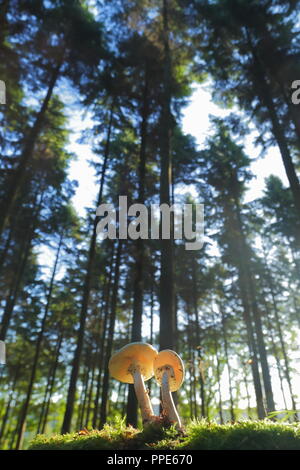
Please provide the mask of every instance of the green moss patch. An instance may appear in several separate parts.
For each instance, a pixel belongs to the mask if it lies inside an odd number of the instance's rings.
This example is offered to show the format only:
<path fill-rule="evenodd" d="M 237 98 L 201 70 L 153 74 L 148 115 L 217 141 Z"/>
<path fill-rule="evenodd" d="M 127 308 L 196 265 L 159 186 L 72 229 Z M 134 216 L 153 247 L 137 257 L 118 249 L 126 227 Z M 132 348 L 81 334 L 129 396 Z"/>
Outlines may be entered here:
<path fill-rule="evenodd" d="M 300 424 L 276 423 L 267 420 L 263 421 L 247 421 L 223 425 L 208 422 L 204 421 L 195 421 L 187 425 L 185 432 L 180 434 L 173 428 L 163 428 L 153 425 L 142 431 L 127 426 L 122 422 L 118 422 L 112 425 L 107 425 L 101 430 L 84 431 L 63 435 L 55 435 L 50 437 L 43 435 L 37 436 L 30 445 L 29 450 L 93 450 L 174 449 L 201 450 L 300 450 Z"/>

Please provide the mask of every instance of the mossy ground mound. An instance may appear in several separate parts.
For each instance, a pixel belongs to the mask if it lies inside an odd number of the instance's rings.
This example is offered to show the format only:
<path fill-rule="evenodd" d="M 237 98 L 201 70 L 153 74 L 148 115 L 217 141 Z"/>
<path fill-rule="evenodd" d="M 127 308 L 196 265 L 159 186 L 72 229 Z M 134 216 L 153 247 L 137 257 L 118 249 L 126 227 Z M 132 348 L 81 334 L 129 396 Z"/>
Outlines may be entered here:
<path fill-rule="evenodd" d="M 166 449 L 209 450 L 300 450 L 300 424 L 277 423 L 266 421 L 250 421 L 221 425 L 204 421 L 192 422 L 187 426 L 184 434 L 180 434 L 173 428 L 168 429 L 152 426 L 142 431 L 130 427 L 126 427 L 123 422 L 105 426 L 101 431 L 95 430 L 63 435 L 55 435 L 51 437 L 40 435 L 30 445 L 29 450 L 103 450 Z"/>

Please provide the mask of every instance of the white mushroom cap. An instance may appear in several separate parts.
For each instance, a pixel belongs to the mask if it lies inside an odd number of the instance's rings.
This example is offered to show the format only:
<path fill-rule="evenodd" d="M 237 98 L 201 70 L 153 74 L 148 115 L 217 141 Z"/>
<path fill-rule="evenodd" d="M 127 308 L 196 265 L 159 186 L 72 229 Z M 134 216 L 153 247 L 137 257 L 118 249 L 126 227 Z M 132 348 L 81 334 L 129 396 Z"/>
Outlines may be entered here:
<path fill-rule="evenodd" d="M 171 350 L 164 350 L 160 351 L 154 360 L 154 373 L 157 381 L 161 386 L 162 377 L 164 372 L 170 367 L 169 384 L 169 389 L 173 392 L 179 389 L 184 379 L 184 365 L 181 359 L 177 353 Z"/>
<path fill-rule="evenodd" d="M 134 342 L 125 346 L 118 351 L 110 358 L 109 365 L 109 369 L 111 376 L 120 381 L 126 383 L 134 383 L 132 372 L 133 372 L 134 368 L 138 368 L 145 381 L 150 379 L 154 375 L 153 362 L 158 353 L 154 347 L 148 343 Z"/>

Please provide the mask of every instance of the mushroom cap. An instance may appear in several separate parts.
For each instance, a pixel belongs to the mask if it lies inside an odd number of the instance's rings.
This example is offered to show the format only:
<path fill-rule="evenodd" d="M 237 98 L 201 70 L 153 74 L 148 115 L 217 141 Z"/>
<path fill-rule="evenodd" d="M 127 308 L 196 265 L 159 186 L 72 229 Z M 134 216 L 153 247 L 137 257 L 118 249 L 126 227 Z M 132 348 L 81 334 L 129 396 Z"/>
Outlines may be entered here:
<path fill-rule="evenodd" d="M 130 369 L 135 366 L 138 366 L 142 376 L 145 381 L 149 380 L 154 375 L 153 362 L 158 353 L 156 349 L 151 345 L 147 343 L 138 342 L 134 342 L 125 346 L 118 351 L 110 358 L 109 365 L 109 371 L 112 377 L 124 383 L 134 383 L 132 372 Z"/>
<path fill-rule="evenodd" d="M 154 360 L 154 372 L 157 382 L 161 385 L 163 373 L 166 367 L 170 367 L 172 368 L 169 380 L 169 385 L 170 391 L 174 392 L 179 389 L 183 382 L 184 378 L 184 365 L 181 359 L 177 353 L 171 350 L 164 350 L 160 351 Z"/>

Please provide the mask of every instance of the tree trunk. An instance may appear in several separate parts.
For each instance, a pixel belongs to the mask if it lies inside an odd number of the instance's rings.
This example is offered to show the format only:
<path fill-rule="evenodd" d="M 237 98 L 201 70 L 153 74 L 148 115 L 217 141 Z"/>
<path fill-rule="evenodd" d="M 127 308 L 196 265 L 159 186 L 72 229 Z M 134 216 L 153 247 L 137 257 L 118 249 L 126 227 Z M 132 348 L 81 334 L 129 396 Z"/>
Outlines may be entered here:
<path fill-rule="evenodd" d="M 84 418 L 85 412 L 87 399 L 87 395 L 89 386 L 90 374 L 90 365 L 89 360 L 86 365 L 86 372 L 84 376 L 82 393 L 81 397 L 83 398 L 79 401 L 81 401 L 80 411 L 78 414 L 77 428 L 82 429 L 84 425 L 85 427 Z"/>
<path fill-rule="evenodd" d="M 271 412 L 275 410 L 275 404 L 274 402 L 272 386 L 270 370 L 268 362 L 267 354 L 264 337 L 262 324 L 261 317 L 261 312 L 259 311 L 255 295 L 255 289 L 253 277 L 250 271 L 249 276 L 249 284 L 250 292 L 252 299 L 252 307 L 254 319 L 255 329 L 257 340 L 259 355 L 262 368 L 262 373 L 263 379 L 266 398 L 267 412 Z"/>
<path fill-rule="evenodd" d="M 221 372 L 219 354 L 218 340 L 217 333 L 217 329 L 216 331 L 217 325 L 216 320 L 214 314 L 214 327 L 213 325 L 214 330 L 213 335 L 215 351 L 215 354 L 217 366 L 216 369 L 218 386 L 219 400 L 219 411 L 220 423 L 222 424 L 224 423 L 223 410 L 222 402 L 221 383 Z M 212 308 L 212 313 L 213 311 L 213 306 Z"/>
<path fill-rule="evenodd" d="M 34 123 L 25 142 L 24 150 L 20 158 L 19 164 L 8 182 L 8 187 L 0 207 L 0 235 L 1 235 L 5 227 L 7 220 L 16 198 L 23 184 L 26 173 L 27 167 L 33 156 L 34 148 L 43 126 L 44 120 L 53 91 L 58 79 L 60 70 L 62 63 L 62 58 L 52 72 L 47 92 L 40 110 L 37 115 Z"/>
<path fill-rule="evenodd" d="M 0 260 L 0 273 L 2 273 L 2 272 L 7 255 L 12 239 L 12 237 L 16 223 L 17 217 L 16 217 L 12 223 L 10 227 L 9 231 L 3 250 L 1 251 Z"/>
<path fill-rule="evenodd" d="M 35 379 L 39 358 L 42 343 L 45 331 L 49 310 L 51 304 L 52 298 L 52 294 L 59 258 L 61 249 L 63 241 L 63 234 L 61 234 L 58 246 L 55 260 L 52 272 L 46 304 L 40 331 L 38 335 L 36 345 L 34 358 L 32 366 L 30 379 L 27 390 L 25 401 L 23 406 L 21 412 L 18 431 L 18 435 L 16 447 L 18 451 L 21 447 L 23 432 L 27 414 Z"/>
<path fill-rule="evenodd" d="M 109 313 L 110 297 L 112 286 L 112 278 L 114 255 L 114 249 L 115 247 L 113 243 L 112 248 L 111 261 L 110 265 L 108 279 L 106 286 L 106 290 L 104 306 L 105 309 L 103 322 L 102 327 L 102 333 L 100 342 L 99 357 L 99 368 L 98 372 L 97 381 L 96 394 L 94 402 L 94 409 L 92 425 L 94 429 L 97 427 L 98 419 L 99 401 L 100 397 L 102 373 L 104 365 L 105 351 L 105 341 L 107 330 L 107 325 Z"/>
<path fill-rule="evenodd" d="M 153 344 L 153 337 L 154 333 L 153 329 L 154 325 L 154 287 L 153 285 L 154 281 L 151 277 L 151 284 L 150 303 L 150 334 L 149 341 L 150 339 L 150 344 Z"/>
<path fill-rule="evenodd" d="M 12 281 L 9 292 L 7 297 L 3 314 L 1 322 L 0 340 L 5 341 L 7 333 L 12 317 L 13 312 L 18 296 L 22 279 L 26 266 L 30 251 L 32 238 L 31 235 L 24 239 L 21 248 L 21 261 L 17 269 L 16 274 L 16 278 Z M 32 230 L 29 231 L 32 232 Z"/>
<path fill-rule="evenodd" d="M 278 145 L 280 152 L 293 197 L 295 206 L 300 220 L 300 184 L 290 152 L 288 147 L 283 128 L 278 117 L 276 109 L 265 74 L 264 68 L 252 42 L 252 41 L 249 31 L 247 31 L 247 37 L 250 50 L 252 55 L 255 68 L 258 88 L 260 91 L 260 98 L 268 110 L 272 126 L 273 134 Z"/>
<path fill-rule="evenodd" d="M 163 38 L 164 60 L 164 81 L 163 85 L 161 109 L 160 132 L 159 140 L 160 144 L 161 169 L 160 176 L 160 203 L 170 205 L 171 171 L 170 137 L 171 133 L 171 90 L 170 86 L 171 76 L 171 57 L 169 43 L 168 8 L 168 0 L 163 0 Z M 173 267 L 173 241 L 171 235 L 170 239 L 161 239 L 161 267 L 160 290 L 160 326 L 159 341 L 160 349 L 173 349 L 175 332 L 174 317 Z M 171 225 L 171 234 L 172 232 L 172 223 Z"/>
<path fill-rule="evenodd" d="M 93 358 L 92 364 L 92 368 L 91 381 L 87 399 L 87 408 L 85 422 L 85 427 L 87 427 L 88 429 L 89 424 L 91 409 L 92 400 L 93 396 L 94 382 L 95 378 L 96 366 L 96 361 L 98 357 L 99 348 L 98 344 Z"/>
<path fill-rule="evenodd" d="M 142 339 L 142 321 L 143 305 L 144 283 L 144 240 L 140 238 L 136 240 L 136 253 L 135 268 L 134 289 L 133 310 L 132 327 L 131 342 L 140 342 Z M 143 96 L 142 114 L 141 131 L 140 129 L 141 139 L 139 162 L 139 185 L 138 204 L 145 204 L 145 188 L 146 166 L 147 123 L 149 110 L 148 103 L 148 88 L 147 65 L 145 66 L 145 80 Z M 133 385 L 129 385 L 127 408 L 127 420 L 126 418 L 127 425 L 131 425 L 137 428 L 138 410 L 138 404 Z"/>
<path fill-rule="evenodd" d="M 199 378 L 200 387 L 201 407 L 201 418 L 206 418 L 205 405 L 205 400 L 204 377 L 203 363 L 202 350 L 202 342 L 200 326 L 200 322 L 198 308 L 198 293 L 197 272 L 197 268 L 196 270 L 197 265 L 195 257 L 193 255 L 192 260 L 192 272 L 193 294 L 193 308 L 195 320 L 196 332 L 196 347 L 198 354 Z"/>
<path fill-rule="evenodd" d="M 228 373 L 229 384 L 230 406 L 230 410 L 231 422 L 235 422 L 234 404 L 233 395 L 232 383 L 231 372 L 230 361 L 229 363 L 228 343 L 226 325 L 226 321 L 224 313 L 222 308 L 220 308 L 221 315 L 222 327 L 224 346 L 225 355 Z"/>
<path fill-rule="evenodd" d="M 251 365 L 253 379 L 256 398 L 258 419 L 266 418 L 266 414 L 263 399 L 263 394 L 259 371 L 258 362 L 258 357 L 256 344 L 251 318 L 251 314 L 250 305 L 248 299 L 244 269 L 240 265 L 238 269 L 239 275 L 239 285 L 241 297 L 243 308 L 243 316 L 246 327 L 247 335 L 247 340 Z"/>
<path fill-rule="evenodd" d="M 244 382 L 246 393 L 247 402 L 248 414 L 248 419 L 251 419 L 251 408 L 250 395 L 249 391 L 247 375 L 247 371 L 245 367 L 243 367 L 244 377 Z"/>
<path fill-rule="evenodd" d="M 7 300 L 5 307 L 4 313 L 1 321 L 0 340 L 5 341 L 7 333 L 11 320 L 15 304 L 18 297 L 19 292 L 21 284 L 27 263 L 31 248 L 31 244 L 34 237 L 35 230 L 38 224 L 38 216 L 43 203 L 44 192 L 41 193 L 40 200 L 33 214 L 33 221 L 32 225 L 28 229 L 27 235 L 24 239 L 24 243 L 22 243 L 22 247 L 18 256 L 22 259 L 18 265 L 15 284 L 12 284 Z"/>
<path fill-rule="evenodd" d="M 191 318 L 191 314 L 190 303 L 186 301 L 186 307 L 187 329 L 187 337 L 186 342 L 189 361 L 188 359 L 189 368 L 188 366 L 189 374 L 189 396 L 190 414 L 190 418 L 193 419 L 195 418 L 194 405 L 194 367 L 193 343 Z"/>
<path fill-rule="evenodd" d="M 279 339 L 284 361 L 285 367 L 284 372 L 286 380 L 287 381 L 291 398 L 293 411 L 297 411 L 297 407 L 294 396 L 290 374 L 290 368 L 289 361 L 284 339 L 281 325 L 279 317 L 279 313 L 277 305 L 276 298 L 275 289 L 272 276 L 267 262 L 265 250 L 263 246 L 264 254 L 264 259 L 267 273 L 267 277 L 269 282 L 269 286 L 272 300 L 274 316 L 275 316 L 275 323 Z M 297 415 L 294 416 L 297 418 Z"/>
<path fill-rule="evenodd" d="M 8 23 L 7 16 L 9 8 L 9 0 L 3 0 L 2 3 L 0 13 L 0 48 L 4 47 L 4 43 L 8 34 Z"/>
<path fill-rule="evenodd" d="M 95 218 L 92 236 L 90 242 L 86 273 L 83 290 L 82 306 L 80 316 L 80 323 L 77 338 L 77 343 L 74 355 L 68 393 L 66 407 L 61 431 L 63 434 L 69 432 L 71 427 L 71 423 L 74 407 L 76 392 L 76 386 L 79 372 L 81 355 L 83 347 L 85 328 L 91 288 L 91 279 L 94 261 L 96 246 L 96 236 L 97 218 Z M 100 181 L 100 186 L 97 203 L 97 207 L 101 204 L 104 185 L 109 154 L 113 117 L 114 101 L 112 102 L 110 113 L 106 143 Z"/>
<path fill-rule="evenodd" d="M 52 363 L 47 376 L 47 381 L 42 401 L 41 409 L 40 413 L 39 418 L 37 429 L 37 435 L 41 433 L 41 428 L 44 417 L 45 411 L 47 405 L 49 389 L 51 380 L 52 379 L 54 364 L 53 365 Z"/>
<path fill-rule="evenodd" d="M 276 112 L 275 106 L 272 99 L 269 94 L 268 86 L 266 82 L 262 94 L 262 95 L 267 106 L 271 118 L 273 129 L 273 133 L 279 147 L 283 162 L 285 170 L 290 186 L 298 216 L 300 221 L 300 186 L 298 177 L 295 168 L 291 155 L 289 151 L 284 132 Z"/>
<path fill-rule="evenodd" d="M 59 358 L 64 334 L 62 330 L 58 339 L 57 344 L 55 358 L 53 366 L 51 373 L 51 377 L 49 383 L 47 386 L 47 399 L 44 410 L 42 410 L 40 421 L 37 433 L 44 434 L 46 426 L 50 407 L 51 399 L 53 392 L 55 382 L 56 374 L 57 369 L 59 364 Z"/>
<path fill-rule="evenodd" d="M 245 322 L 247 337 L 247 344 L 248 346 L 256 398 L 258 419 L 264 419 L 266 415 L 263 399 L 263 393 L 259 370 L 257 346 L 253 325 L 253 319 L 251 307 L 251 296 L 249 292 L 249 272 L 246 265 L 245 258 L 246 256 L 248 259 L 248 248 L 245 244 L 239 210 L 238 209 L 238 197 L 236 193 L 236 187 L 232 186 L 233 202 L 226 197 L 223 201 L 223 210 L 229 225 L 235 233 L 235 236 L 231 243 L 232 243 L 231 250 L 238 254 L 234 263 L 237 269 L 238 275 L 238 283 L 242 305 L 244 324 Z"/>
<path fill-rule="evenodd" d="M 266 312 L 267 312 L 267 326 L 269 334 L 271 340 L 273 355 L 276 362 L 276 364 L 280 385 L 282 396 L 284 403 L 284 409 L 287 410 L 288 408 L 285 393 L 283 384 L 283 380 L 282 369 L 279 356 L 278 353 L 278 349 L 275 341 L 274 334 L 274 329 L 272 323 L 270 314 L 270 310 L 265 297 L 264 296 L 263 300 Z M 265 293 L 262 294 L 265 295 Z"/>
<path fill-rule="evenodd" d="M 239 203 L 239 202 L 235 194 L 234 196 L 235 204 L 235 210 L 237 222 L 237 227 L 240 239 L 240 264 L 244 273 L 246 282 L 245 287 L 247 288 L 249 301 L 253 315 L 254 323 L 259 355 L 262 369 L 262 374 L 266 398 L 267 412 L 271 412 L 275 410 L 275 405 L 273 395 L 270 371 L 268 363 L 267 354 L 263 332 L 261 317 L 261 313 L 259 310 L 256 297 L 256 288 L 254 282 L 254 277 L 251 268 L 251 264 L 250 251 L 245 237 L 244 232 Z"/>
<path fill-rule="evenodd" d="M 20 369 L 20 365 L 18 365 L 16 370 L 10 391 L 4 415 L 2 419 L 2 423 L 0 431 L 0 444 L 4 435 L 10 412 L 12 405 L 14 393 L 19 376 Z"/>
<path fill-rule="evenodd" d="M 115 268 L 114 279 L 114 283 L 112 295 L 111 304 L 110 321 L 109 326 L 107 343 L 105 357 L 105 364 L 103 381 L 102 392 L 102 397 L 100 413 L 100 428 L 102 428 L 106 421 L 107 409 L 107 405 L 109 386 L 109 373 L 108 366 L 109 360 L 111 356 L 114 336 L 116 316 L 117 305 L 118 295 L 119 279 L 122 245 L 122 243 L 119 239 L 118 245 Z"/>
<path fill-rule="evenodd" d="M 23 209 L 19 204 L 12 215 L 12 219 L 7 236 L 5 244 L 0 256 L 0 273 L 2 273 L 4 266 L 5 261 L 14 235 L 15 229 L 20 222 L 20 217 L 22 217 L 22 213 Z M 34 195 L 33 200 L 32 208 L 35 213 L 30 215 L 31 219 L 30 220 L 34 219 L 38 215 L 36 210 L 37 202 L 38 197 L 41 192 L 42 187 L 43 183 L 38 186 L 38 188 Z M 26 198 L 27 193 L 23 191 L 23 192 L 20 198 Z M 42 198 L 41 196 L 41 201 L 38 207 L 41 207 Z M 25 219 L 25 225 L 27 225 L 27 220 Z"/>
<path fill-rule="evenodd" d="M 35 229 L 31 228 L 27 237 L 24 241 L 24 249 L 20 250 L 23 251 L 21 261 L 17 269 L 15 282 L 11 286 L 10 291 L 7 298 L 5 307 L 1 323 L 0 340 L 5 341 L 12 317 L 14 308 L 19 294 L 21 284 L 27 263 L 31 248 L 31 245 L 33 237 L 34 230 Z"/>

